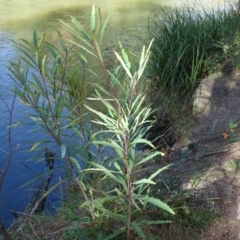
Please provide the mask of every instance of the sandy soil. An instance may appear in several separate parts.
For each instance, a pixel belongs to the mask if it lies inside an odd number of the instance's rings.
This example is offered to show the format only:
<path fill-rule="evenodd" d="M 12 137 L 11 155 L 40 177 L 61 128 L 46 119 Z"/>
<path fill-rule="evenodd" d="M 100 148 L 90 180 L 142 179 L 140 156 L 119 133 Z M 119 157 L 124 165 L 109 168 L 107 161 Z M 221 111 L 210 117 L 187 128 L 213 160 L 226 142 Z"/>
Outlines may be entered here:
<path fill-rule="evenodd" d="M 209 78 L 209 82 L 212 87 L 212 102 L 211 111 L 208 115 L 198 119 L 193 119 L 192 124 L 184 139 L 177 143 L 170 155 L 169 162 L 179 162 L 179 167 L 175 168 L 174 173 L 180 178 L 180 186 L 183 191 L 188 190 L 193 190 L 198 198 L 203 198 L 211 200 L 215 211 L 220 215 L 219 219 L 211 226 L 206 231 L 199 239 L 214 240 L 235 240 L 240 239 L 240 74 L 239 70 L 235 70 L 227 74 L 221 74 L 214 78 Z"/>

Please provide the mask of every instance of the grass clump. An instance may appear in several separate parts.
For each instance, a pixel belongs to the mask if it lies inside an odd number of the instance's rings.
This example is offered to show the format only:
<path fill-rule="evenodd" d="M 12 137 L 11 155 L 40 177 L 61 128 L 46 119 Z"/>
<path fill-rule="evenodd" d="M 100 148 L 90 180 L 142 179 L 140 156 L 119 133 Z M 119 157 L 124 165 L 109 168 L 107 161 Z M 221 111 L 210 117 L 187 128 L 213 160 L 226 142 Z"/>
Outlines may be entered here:
<path fill-rule="evenodd" d="M 172 119 L 181 119 L 183 105 L 187 110 L 186 103 L 188 105 L 194 91 L 201 80 L 211 73 L 219 70 L 223 63 L 230 59 L 233 60 L 238 53 L 239 45 L 240 16 L 238 11 L 234 9 L 233 5 L 225 9 L 211 9 L 203 7 L 184 5 L 180 8 L 174 7 L 159 6 L 153 12 L 153 17 L 150 18 L 148 28 L 150 36 L 155 39 L 152 48 L 152 54 L 148 66 L 150 92 L 149 97 L 153 103 L 154 101 L 156 106 L 162 106 L 159 115 L 165 114 Z"/>

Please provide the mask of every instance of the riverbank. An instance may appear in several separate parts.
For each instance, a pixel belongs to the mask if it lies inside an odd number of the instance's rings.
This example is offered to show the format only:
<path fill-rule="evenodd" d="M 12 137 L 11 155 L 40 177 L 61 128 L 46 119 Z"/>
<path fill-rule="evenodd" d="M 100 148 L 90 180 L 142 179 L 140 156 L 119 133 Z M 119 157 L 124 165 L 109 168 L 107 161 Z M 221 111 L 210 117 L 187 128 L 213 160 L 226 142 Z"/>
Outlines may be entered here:
<path fill-rule="evenodd" d="M 35 29 L 33 33 L 33 42 L 24 41 L 16 44 L 23 55 L 21 64 L 12 62 L 9 69 L 15 78 L 17 88 L 16 92 L 22 102 L 34 109 L 37 114 L 29 113 L 28 117 L 35 122 L 36 132 L 39 127 L 49 134 L 61 153 L 59 158 L 66 163 L 65 173 L 71 187 L 67 199 L 63 200 L 64 205 L 57 216 L 64 223 L 65 227 L 50 229 L 41 222 L 40 233 L 36 227 L 44 216 L 28 214 L 25 224 L 29 223 L 29 228 L 25 229 L 27 234 L 33 234 L 38 238 L 45 238 L 58 233 L 65 234 L 65 239 L 81 238 L 86 236 L 90 239 L 109 237 L 117 239 L 126 236 L 127 239 L 145 238 L 145 235 L 157 238 L 164 227 L 174 226 L 182 220 L 186 220 L 186 226 L 192 223 L 191 228 L 193 234 L 201 230 L 195 226 L 196 219 L 205 220 L 199 223 L 203 229 L 213 222 L 215 215 L 204 205 L 197 208 L 194 195 L 187 193 L 178 184 L 180 176 L 173 177 L 171 167 L 178 168 L 184 162 L 189 162 L 192 157 L 183 158 L 190 153 L 182 151 L 175 162 L 171 157 L 176 154 L 172 148 L 163 148 L 156 146 L 160 151 L 155 150 L 151 142 L 145 137 L 148 129 L 152 111 L 147 103 L 150 98 L 146 98 L 146 81 L 150 80 L 158 82 L 149 85 L 152 92 L 147 92 L 156 97 L 154 90 L 163 93 L 163 89 L 167 86 L 166 92 L 179 95 L 182 86 L 186 87 L 188 91 L 184 92 L 190 96 L 200 80 L 197 70 L 191 72 L 195 82 L 189 87 L 187 81 L 184 85 L 175 74 L 172 83 L 162 84 L 163 76 L 156 72 L 155 77 L 145 79 L 143 73 L 150 55 L 150 51 L 153 41 L 151 41 L 149 47 L 143 47 L 140 55 L 135 59 L 119 42 L 118 52 L 115 52 L 117 67 L 110 71 L 107 66 L 101 44 L 103 33 L 108 22 L 108 17 L 103 25 L 96 23 L 96 10 L 93 6 L 89 29 L 83 28 L 73 16 L 72 21 L 75 29 L 67 23 L 61 22 L 64 28 L 75 36 L 76 40 L 70 40 L 73 45 L 69 47 L 62 35 L 58 32 L 60 50 L 45 40 L 45 35 L 39 36 Z M 235 41 L 228 43 L 228 48 L 223 45 L 218 48 L 216 42 L 211 42 L 215 50 L 206 58 L 217 57 L 213 67 L 219 67 L 224 59 L 217 59 L 225 51 L 224 57 L 231 58 L 236 52 L 232 55 L 232 46 L 238 48 Z M 109 91 L 86 75 L 95 71 L 90 63 L 86 53 L 90 54 L 102 68 L 101 75 L 95 72 L 94 76 L 100 79 L 104 78 Z M 91 133 L 85 117 L 89 111 L 93 114 L 96 124 L 103 127 L 101 131 L 91 128 Z M 191 63 L 203 64 L 204 68 L 199 68 L 204 77 L 211 71 L 205 68 L 207 63 L 205 58 L 193 58 Z M 144 152 L 140 155 L 135 154 L 138 144 L 147 144 L 153 151 Z M 197 147 L 198 141 L 187 144 L 187 150 L 191 150 L 190 154 L 202 152 Z M 203 158 L 217 154 L 225 153 L 225 149 L 207 153 L 200 156 Z M 45 147 L 40 140 L 33 144 L 31 150 Z M 184 71 L 189 75 L 189 65 L 182 65 L 178 73 Z M 32 67 L 34 82 L 26 76 Z M 69 56 L 70 48 L 73 53 L 79 53 L 79 48 L 85 50 L 80 54 Z M 189 56 L 196 56 L 194 52 L 186 57 L 177 60 L 189 60 Z M 217 35 L 221 42 L 225 42 L 225 36 Z M 227 26 L 220 21 L 215 32 L 219 32 L 218 26 Z M 188 107 L 190 103 L 189 98 L 184 101 Z M 199 55 L 204 56 L 210 52 L 204 51 Z M 224 27 L 224 30 L 234 29 L 238 33 L 238 29 Z M 232 134 L 225 132 L 224 139 Z M 81 166 L 82 160 L 86 166 L 84 170 Z M 237 16 L 233 10 L 230 17 Z M 181 127 L 181 123 L 176 121 L 176 126 Z M 213 40 L 212 36 L 209 32 L 208 39 Z M 193 156 L 195 162 L 200 155 Z M 223 21 L 229 18 L 227 12 Z M 53 64 L 46 64 L 47 58 Z M 216 19 L 211 15 L 211 23 Z M 21 68 L 22 64 L 31 68 Z M 165 136 L 160 136 L 166 144 Z M 167 166 L 169 162 L 175 163 L 171 166 Z M 170 43 L 176 43 L 176 37 Z M 177 64 L 171 64 L 177 70 Z M 83 66 L 82 72 L 77 66 Z M 154 109 L 158 109 L 160 105 L 155 105 Z M 167 73 L 173 74 L 172 68 Z M 99 105 L 92 104 L 98 100 Z M 192 45 L 187 43 L 188 50 Z M 197 214 L 190 216 L 191 211 Z M 195 181 L 194 175 L 190 180 Z M 200 24 L 203 19 L 200 15 Z M 66 108 L 70 114 L 65 113 Z M 113 150 L 108 152 L 108 147 Z M 94 95 L 92 89 L 96 89 Z M 180 100 L 184 100 L 182 94 Z M 163 228 L 158 225 L 164 224 Z"/>
<path fill-rule="evenodd" d="M 168 202 L 178 214 L 172 218 L 173 222 L 169 225 L 155 226 L 151 230 L 165 239 L 188 240 L 193 239 L 206 240 L 239 239 L 239 231 L 240 227 L 239 214 L 239 199 L 240 193 L 239 188 L 240 184 L 239 177 L 239 161 L 240 157 L 238 149 L 240 138 L 239 125 L 240 127 L 240 120 L 236 111 L 234 120 L 232 115 L 227 115 L 221 111 L 222 107 L 227 105 L 230 99 L 229 98 L 233 96 L 232 91 L 237 91 L 238 85 L 235 88 L 229 89 L 230 93 L 226 96 L 217 95 L 215 98 L 221 98 L 222 102 L 217 115 L 224 114 L 226 124 L 220 123 L 214 127 L 216 118 L 212 115 L 205 115 L 197 123 L 195 119 L 180 142 L 176 143 L 170 154 L 161 161 L 156 159 L 142 168 L 141 175 L 148 177 L 158 168 L 171 164 L 173 165 L 163 174 L 159 176 L 156 186 L 154 187 L 155 195 L 160 196 Z M 70 236 L 74 236 L 75 230 L 79 228 L 84 229 L 86 224 L 67 220 L 70 216 L 74 217 L 80 209 L 74 207 L 78 200 L 75 190 L 72 187 L 72 192 L 60 212 L 54 216 L 49 216 L 44 214 L 29 216 L 22 221 L 18 228 L 11 232 L 15 239 L 72 239 Z M 234 73 L 227 76 L 220 74 L 214 78 L 210 78 L 209 81 L 218 81 L 219 76 L 227 83 L 238 83 L 240 80 L 240 70 L 235 70 Z M 163 213 L 159 212 L 155 210 L 155 217 L 170 219 L 170 214 L 164 217 Z M 238 104 L 238 98 L 230 102 Z M 211 131 L 207 131 L 208 125 Z M 225 87 L 221 85 L 222 90 Z M 222 94 L 221 91 L 217 94 Z"/>

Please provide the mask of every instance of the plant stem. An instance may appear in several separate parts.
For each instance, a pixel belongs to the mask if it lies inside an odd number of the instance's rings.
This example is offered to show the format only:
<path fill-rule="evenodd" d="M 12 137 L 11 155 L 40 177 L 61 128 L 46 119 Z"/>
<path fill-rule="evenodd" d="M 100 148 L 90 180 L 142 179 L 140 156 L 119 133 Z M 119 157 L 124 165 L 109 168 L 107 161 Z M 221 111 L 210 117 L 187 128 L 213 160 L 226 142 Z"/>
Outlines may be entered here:
<path fill-rule="evenodd" d="M 9 121 L 8 136 L 9 154 L 7 162 L 5 167 L 0 173 L 0 191 L 1 193 L 4 178 L 11 162 L 12 158 L 13 151 L 12 150 L 12 143 L 11 138 L 12 134 L 11 133 L 12 117 L 16 98 L 16 94 L 15 93 L 12 103 L 11 108 L 9 108 L 7 104 L 3 98 L 2 99 L 9 113 Z M 1 219 L 0 220 L 0 230 L 2 233 L 3 237 L 7 240 L 13 240 L 11 236 L 8 232 L 3 223 Z"/>
<path fill-rule="evenodd" d="M 79 179 L 76 175 L 72 167 L 69 159 L 67 159 L 68 168 L 69 168 L 73 175 L 74 179 L 77 183 L 84 197 L 86 202 L 89 201 L 84 189 L 82 185 L 79 180 Z M 92 207 L 89 204 L 88 207 L 92 217 L 92 220 L 95 221 L 95 215 L 94 215 Z"/>

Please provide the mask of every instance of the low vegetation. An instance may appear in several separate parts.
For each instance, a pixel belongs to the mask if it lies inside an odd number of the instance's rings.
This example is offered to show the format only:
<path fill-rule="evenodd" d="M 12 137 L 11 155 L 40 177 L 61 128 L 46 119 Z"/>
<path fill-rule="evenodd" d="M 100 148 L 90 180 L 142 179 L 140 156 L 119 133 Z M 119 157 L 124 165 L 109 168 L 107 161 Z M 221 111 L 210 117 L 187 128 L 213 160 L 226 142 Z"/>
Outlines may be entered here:
<path fill-rule="evenodd" d="M 183 106 L 188 106 L 190 99 L 200 80 L 211 72 L 216 71 L 222 63 L 238 54 L 239 14 L 232 8 L 225 10 L 201 10 L 187 6 L 180 8 L 159 7 L 149 22 L 149 31 L 154 40 L 150 40 L 148 47 L 143 47 L 140 55 L 136 58 L 135 54 L 128 51 L 119 42 L 118 51 L 114 52 L 116 60 L 110 69 L 106 67 L 106 59 L 104 55 L 104 32 L 110 17 L 102 21 L 101 12 L 92 7 L 90 27 L 83 27 L 75 17 L 71 17 L 71 24 L 60 21 L 64 29 L 73 35 L 71 39 L 64 39 L 61 33 L 57 31 L 59 38 L 59 47 L 47 42 L 44 35 L 39 38 L 35 29 L 32 43 L 22 39 L 14 44 L 22 54 L 18 62 L 12 62 L 8 68 L 15 83 L 15 93 L 20 100 L 32 109 L 25 119 L 31 118 L 36 126 L 34 130 L 44 132 L 49 137 L 33 144 L 31 151 L 43 151 L 51 141 L 59 148 L 58 160 L 64 162 L 65 178 L 48 190 L 42 198 L 46 197 L 55 188 L 64 183 L 65 194 L 62 207 L 58 213 L 58 217 L 41 215 L 29 216 L 23 215 L 20 228 L 11 232 L 15 239 L 61 239 L 58 234 L 65 239 L 162 239 L 172 239 L 174 233 L 182 239 L 186 236 L 181 232 L 182 228 L 187 229 L 187 235 L 195 237 L 212 222 L 216 215 L 203 206 L 196 208 L 191 197 L 185 192 L 179 191 L 178 181 L 169 171 L 169 164 L 157 165 L 159 161 L 166 160 L 166 156 L 154 146 L 147 136 L 155 122 L 150 119 L 156 118 L 161 122 L 166 121 L 176 123 L 179 128 L 183 122 L 177 118 L 184 110 Z M 143 152 L 138 150 L 139 145 L 148 146 L 151 150 Z M 26 124 L 23 120 L 16 125 Z M 49 171 L 59 171 L 56 167 Z M 143 74 L 147 68 L 147 77 Z M 43 161 L 42 155 L 37 161 Z M 168 140 L 163 135 L 164 143 Z M 45 224 L 50 219 L 51 224 Z"/>
<path fill-rule="evenodd" d="M 159 109 L 158 121 L 167 121 L 176 126 L 175 131 L 179 126 L 186 123 L 186 114 L 191 106 L 191 98 L 200 81 L 211 73 L 222 70 L 227 73 L 231 71 L 235 58 L 239 55 L 240 33 L 240 15 L 233 5 L 231 5 L 225 9 L 215 8 L 206 8 L 195 4 L 194 6 L 184 5 L 178 8 L 174 7 L 159 6 L 153 11 L 153 15 L 149 19 L 148 29 L 151 38 L 155 38 L 151 49 L 152 53 L 147 70 L 149 77 L 149 90 L 150 102 L 154 103 L 154 107 Z"/>

